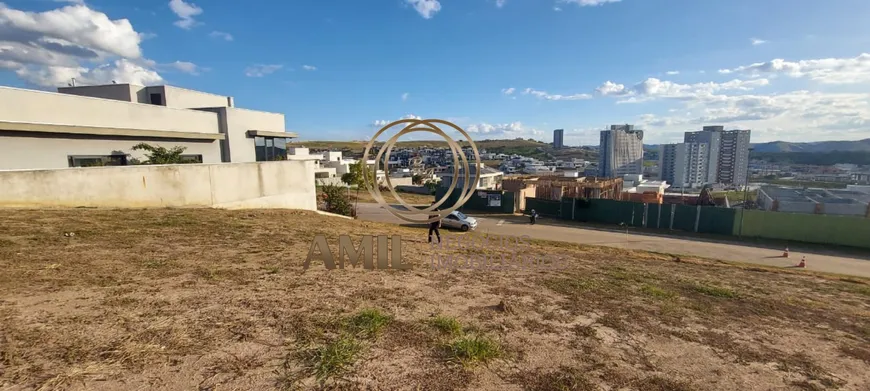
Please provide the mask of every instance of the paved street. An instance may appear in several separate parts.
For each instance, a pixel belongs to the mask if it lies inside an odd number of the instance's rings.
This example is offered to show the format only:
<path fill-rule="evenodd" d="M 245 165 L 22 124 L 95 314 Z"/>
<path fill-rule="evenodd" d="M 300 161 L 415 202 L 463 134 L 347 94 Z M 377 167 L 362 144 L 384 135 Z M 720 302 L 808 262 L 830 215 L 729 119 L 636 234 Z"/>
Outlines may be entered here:
<path fill-rule="evenodd" d="M 655 236 L 647 234 L 626 233 L 617 231 L 585 228 L 555 219 L 543 218 L 534 226 L 528 224 L 528 219 L 521 216 L 486 216 L 480 217 L 470 214 L 479 220 L 477 231 L 497 235 L 527 235 L 532 238 L 641 250 L 690 255 L 723 260 L 758 264 L 770 266 L 785 267 L 794 265 L 806 254 L 808 262 L 807 269 L 818 271 L 866 277 L 870 278 L 870 256 L 863 257 L 831 251 L 809 250 L 796 245 L 790 247 L 790 258 L 781 258 L 782 249 L 732 243 L 707 239 L 680 238 L 671 236 Z M 365 220 L 401 224 L 405 223 L 376 204 L 359 204 L 359 217 Z M 426 233 L 421 230 L 421 236 Z"/>

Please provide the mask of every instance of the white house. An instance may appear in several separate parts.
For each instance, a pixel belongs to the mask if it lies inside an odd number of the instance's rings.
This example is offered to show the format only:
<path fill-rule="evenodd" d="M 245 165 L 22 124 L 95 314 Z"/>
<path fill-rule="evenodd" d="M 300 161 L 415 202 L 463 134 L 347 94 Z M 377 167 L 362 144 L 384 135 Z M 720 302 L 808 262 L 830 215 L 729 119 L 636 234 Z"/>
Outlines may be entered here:
<path fill-rule="evenodd" d="M 166 147 L 185 147 L 184 157 L 194 162 L 209 163 L 231 162 L 235 163 L 280 160 L 286 159 L 286 142 L 297 134 L 285 132 L 284 114 L 241 109 L 234 106 L 233 98 L 169 86 L 142 86 L 130 84 L 113 84 L 108 85 L 59 88 L 58 93 L 5 87 L 0 88 L 0 170 L 19 169 L 46 169 L 91 166 L 123 166 L 144 158 L 144 152 L 131 150 L 133 146 L 140 143 Z"/>

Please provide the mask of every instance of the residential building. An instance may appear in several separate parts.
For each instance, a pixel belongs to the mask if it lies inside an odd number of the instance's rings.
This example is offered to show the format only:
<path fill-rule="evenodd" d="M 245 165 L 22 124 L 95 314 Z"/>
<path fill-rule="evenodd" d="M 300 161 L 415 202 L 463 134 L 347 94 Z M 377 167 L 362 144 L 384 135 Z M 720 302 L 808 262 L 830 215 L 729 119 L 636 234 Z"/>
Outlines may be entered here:
<path fill-rule="evenodd" d="M 743 185 L 747 183 L 750 142 L 751 130 L 731 130 L 722 132 L 721 142 L 719 151 L 717 175 L 717 182 L 725 184 Z"/>
<path fill-rule="evenodd" d="M 633 125 L 612 125 L 610 130 L 601 131 L 599 150 L 599 176 L 604 177 L 619 177 L 629 174 L 643 174 L 643 130 L 636 130 Z"/>
<path fill-rule="evenodd" d="M 659 160 L 659 164 L 661 171 L 660 179 L 670 183 L 675 187 L 684 188 L 696 188 L 701 187 L 705 184 L 710 183 L 708 165 L 710 152 L 708 148 L 710 144 L 704 143 L 680 143 L 678 144 L 664 144 L 660 146 Z"/>
<path fill-rule="evenodd" d="M 134 145 L 142 143 L 169 148 L 185 147 L 183 158 L 193 162 L 208 163 L 232 162 L 237 163 L 287 159 L 287 141 L 297 135 L 285 132 L 284 114 L 241 109 L 234 106 L 234 98 L 169 86 L 142 86 L 130 84 L 105 85 L 59 88 L 58 93 L 5 87 L 0 87 L 0 155 L 0 170 L 21 169 L 48 169 L 89 166 L 108 166 L 129 165 L 145 159 L 144 152 L 131 150 Z"/>
<path fill-rule="evenodd" d="M 480 168 L 480 179 L 475 189 L 486 190 L 496 190 L 500 188 L 504 176 L 503 172 L 486 166 L 481 163 L 479 165 L 471 164 L 469 171 L 469 180 L 473 180 L 476 174 L 476 170 Z M 439 175 L 441 178 L 440 186 L 445 188 L 449 187 L 453 179 L 453 170 L 450 169 Z M 465 168 L 459 168 L 456 185 L 457 190 L 463 188 L 465 179 Z"/>
<path fill-rule="evenodd" d="M 555 149 L 559 149 L 564 148 L 564 129 L 558 129 L 554 130 L 554 140 L 553 145 Z"/>
<path fill-rule="evenodd" d="M 707 181 L 730 185 L 741 185 L 746 183 L 748 171 L 750 140 L 751 130 L 732 130 L 726 131 L 723 126 L 704 126 L 702 131 L 686 132 L 683 139 L 687 143 L 703 143 L 708 145 L 708 152 L 706 165 L 708 170 Z"/>

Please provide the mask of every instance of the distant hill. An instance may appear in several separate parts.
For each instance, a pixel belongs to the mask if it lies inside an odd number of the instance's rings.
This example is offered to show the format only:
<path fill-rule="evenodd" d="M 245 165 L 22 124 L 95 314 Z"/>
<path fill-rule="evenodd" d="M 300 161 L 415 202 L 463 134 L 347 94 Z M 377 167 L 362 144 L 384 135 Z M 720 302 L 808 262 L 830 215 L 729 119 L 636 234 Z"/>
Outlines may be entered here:
<path fill-rule="evenodd" d="M 797 143 L 778 141 L 763 143 L 753 144 L 754 152 L 784 152 L 788 153 L 795 152 L 820 153 L 839 151 L 862 152 L 870 152 L 870 139 L 855 141 L 827 141 L 815 142 Z"/>

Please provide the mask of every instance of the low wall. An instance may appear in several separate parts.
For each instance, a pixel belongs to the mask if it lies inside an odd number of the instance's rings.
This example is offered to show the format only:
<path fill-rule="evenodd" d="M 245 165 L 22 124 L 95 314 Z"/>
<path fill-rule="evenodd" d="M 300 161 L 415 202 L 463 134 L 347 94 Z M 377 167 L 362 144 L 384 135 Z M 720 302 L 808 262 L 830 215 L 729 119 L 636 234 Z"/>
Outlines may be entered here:
<path fill-rule="evenodd" d="M 310 160 L 291 160 L 286 161 L 251 163 L 200 164 L 75 168 L 48 170 L 30 170 L 0 171 L 0 207 L 212 207 L 233 209 L 254 208 L 280 208 L 316 210 L 314 162 Z"/>

